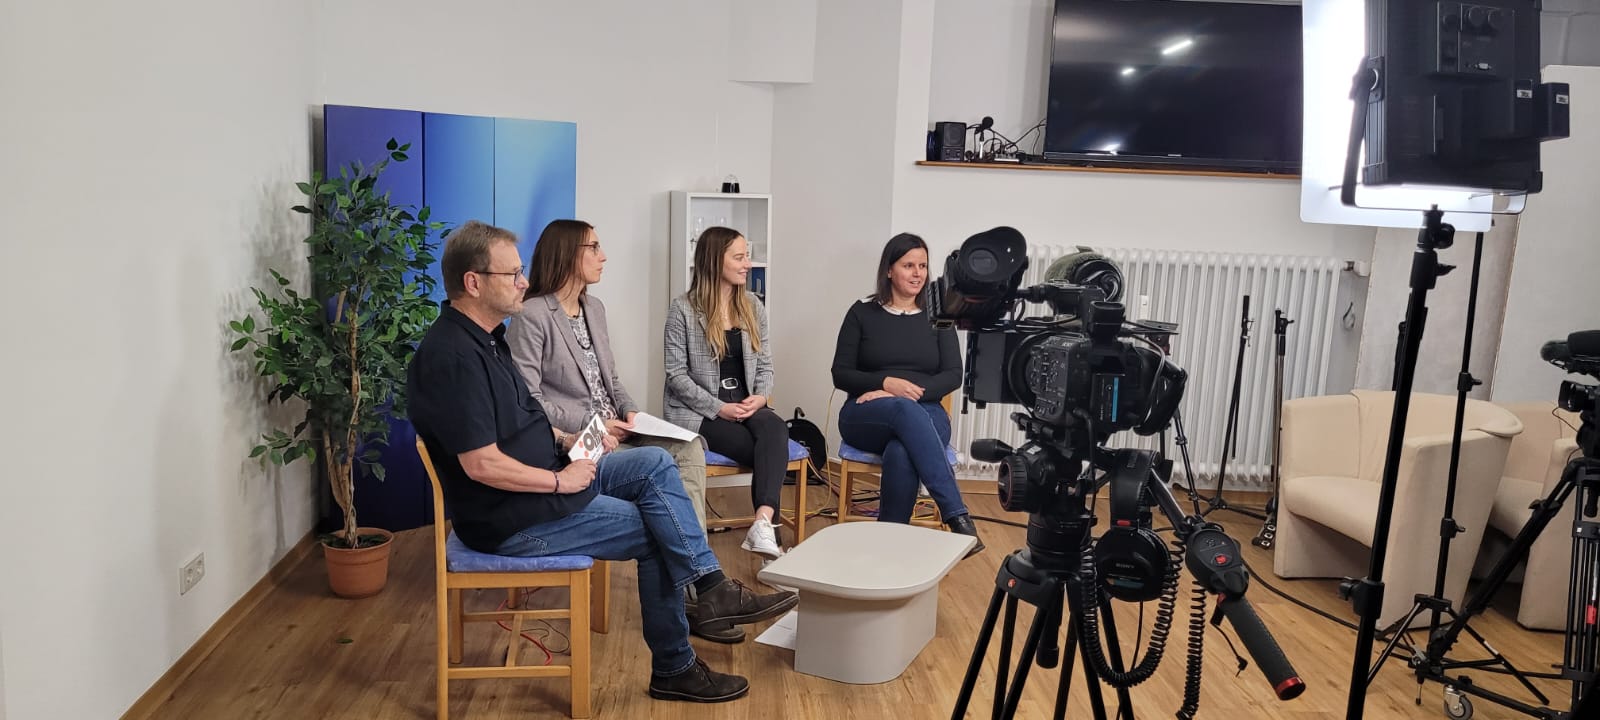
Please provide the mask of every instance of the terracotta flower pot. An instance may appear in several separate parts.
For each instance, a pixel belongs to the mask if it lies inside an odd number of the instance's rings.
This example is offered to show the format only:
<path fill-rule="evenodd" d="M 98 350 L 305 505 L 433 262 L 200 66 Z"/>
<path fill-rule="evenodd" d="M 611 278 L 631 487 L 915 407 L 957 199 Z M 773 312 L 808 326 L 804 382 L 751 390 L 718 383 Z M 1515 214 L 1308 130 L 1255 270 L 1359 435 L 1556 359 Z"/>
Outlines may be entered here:
<path fill-rule="evenodd" d="M 384 588 L 387 578 L 387 571 L 393 535 L 389 531 L 376 528 L 360 527 L 357 535 L 382 535 L 386 539 L 379 545 L 355 549 L 341 548 L 323 544 L 324 552 L 331 588 L 336 595 L 347 598 L 363 598 L 375 595 Z"/>

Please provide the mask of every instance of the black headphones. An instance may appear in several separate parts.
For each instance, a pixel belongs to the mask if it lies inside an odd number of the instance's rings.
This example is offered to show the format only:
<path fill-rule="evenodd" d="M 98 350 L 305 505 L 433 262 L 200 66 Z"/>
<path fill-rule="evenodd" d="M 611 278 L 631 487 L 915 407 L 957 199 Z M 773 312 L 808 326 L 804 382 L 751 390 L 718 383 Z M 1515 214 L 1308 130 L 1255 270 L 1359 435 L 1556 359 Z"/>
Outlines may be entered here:
<path fill-rule="evenodd" d="M 1110 506 L 1110 526 L 1095 543 L 1093 552 L 1097 579 L 1108 596 L 1127 602 L 1144 602 L 1159 599 L 1173 567 L 1172 557 L 1163 539 L 1151 529 L 1150 505 L 1144 501 L 1146 483 L 1155 466 L 1157 454 L 1147 451 L 1125 451 L 1117 454 L 1117 466 L 1109 470 Z"/>

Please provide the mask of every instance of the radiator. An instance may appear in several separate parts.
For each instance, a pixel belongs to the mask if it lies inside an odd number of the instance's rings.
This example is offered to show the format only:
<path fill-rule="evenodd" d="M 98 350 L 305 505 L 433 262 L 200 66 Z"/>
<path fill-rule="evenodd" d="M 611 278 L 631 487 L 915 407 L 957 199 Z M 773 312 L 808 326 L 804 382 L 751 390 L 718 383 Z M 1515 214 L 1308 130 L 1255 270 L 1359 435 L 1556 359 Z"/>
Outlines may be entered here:
<path fill-rule="evenodd" d="M 1195 471 L 1204 486 L 1214 481 L 1222 458 L 1227 415 L 1239 339 L 1243 295 L 1250 295 L 1252 327 L 1244 364 L 1236 452 L 1227 462 L 1228 488 L 1263 489 L 1270 472 L 1274 350 L 1273 311 L 1281 308 L 1293 323 L 1288 328 L 1284 386 L 1285 399 L 1324 394 L 1329 374 L 1329 352 L 1338 322 L 1337 293 L 1344 260 L 1325 257 L 1255 255 L 1120 248 L 1098 249 L 1123 267 L 1127 290 L 1124 300 L 1129 318 L 1179 322 L 1179 333 L 1172 341 L 1173 360 L 1190 374 L 1180 410 Z M 968 449 L 975 438 L 999 438 L 1015 446 L 1024 441 L 1009 417 L 1019 406 L 991 404 L 981 411 L 974 406 L 963 413 L 959 402 L 953 406 L 952 443 L 958 451 L 958 475 L 969 478 L 994 478 L 995 466 L 972 459 Z M 1024 284 L 1038 283 L 1051 261 L 1076 249 L 1064 246 L 1030 245 L 1030 262 Z M 1109 446 L 1160 449 L 1160 436 L 1143 438 L 1126 431 L 1110 438 Z M 1185 473 L 1169 433 L 1167 449 L 1180 477 Z M 1048 312 L 1043 306 L 1030 307 L 1031 315 Z"/>

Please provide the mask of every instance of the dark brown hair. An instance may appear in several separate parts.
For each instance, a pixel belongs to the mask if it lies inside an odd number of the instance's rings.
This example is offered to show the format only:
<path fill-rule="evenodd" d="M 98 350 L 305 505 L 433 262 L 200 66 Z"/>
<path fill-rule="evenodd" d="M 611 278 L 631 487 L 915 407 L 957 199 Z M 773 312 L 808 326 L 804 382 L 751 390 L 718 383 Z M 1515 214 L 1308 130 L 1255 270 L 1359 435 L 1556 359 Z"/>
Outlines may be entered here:
<path fill-rule="evenodd" d="M 726 337 L 720 323 L 724 303 L 729 303 L 728 314 L 732 325 L 743 330 L 753 350 L 760 351 L 761 338 L 754 307 L 746 291 L 742 289 L 733 293 L 731 299 L 723 288 L 722 271 L 725 255 L 733 242 L 743 235 L 732 228 L 714 226 L 706 229 L 698 239 L 694 254 L 694 265 L 690 288 L 687 294 L 690 305 L 703 318 L 708 344 L 719 360 L 727 356 Z"/>
<path fill-rule="evenodd" d="M 909 233 L 901 233 L 892 237 L 885 245 L 878 268 L 875 297 L 879 303 L 887 304 L 893 301 L 893 288 L 889 275 L 894 265 L 905 255 L 913 249 L 921 249 L 927 254 L 928 248 L 925 242 L 920 236 Z M 919 305 L 925 305 L 929 285 L 925 282 L 917 300 Z"/>
<path fill-rule="evenodd" d="M 589 237 L 594 228 L 589 222 L 570 219 L 559 219 L 551 222 L 544 228 L 535 246 L 527 272 L 529 284 L 523 299 L 560 292 L 577 272 L 577 263 L 584 250 L 583 245 Z"/>

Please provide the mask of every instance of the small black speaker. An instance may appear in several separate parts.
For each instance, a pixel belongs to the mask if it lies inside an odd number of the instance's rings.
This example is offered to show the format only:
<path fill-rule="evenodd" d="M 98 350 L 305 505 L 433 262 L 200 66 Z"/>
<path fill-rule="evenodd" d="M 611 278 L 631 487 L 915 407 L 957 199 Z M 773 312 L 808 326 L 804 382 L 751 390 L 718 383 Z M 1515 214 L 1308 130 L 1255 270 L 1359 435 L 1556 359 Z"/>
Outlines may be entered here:
<path fill-rule="evenodd" d="M 966 147 L 967 125 L 962 122 L 936 122 L 935 127 L 933 148 L 936 152 L 932 158 L 940 161 L 955 162 L 963 161 Z"/>

